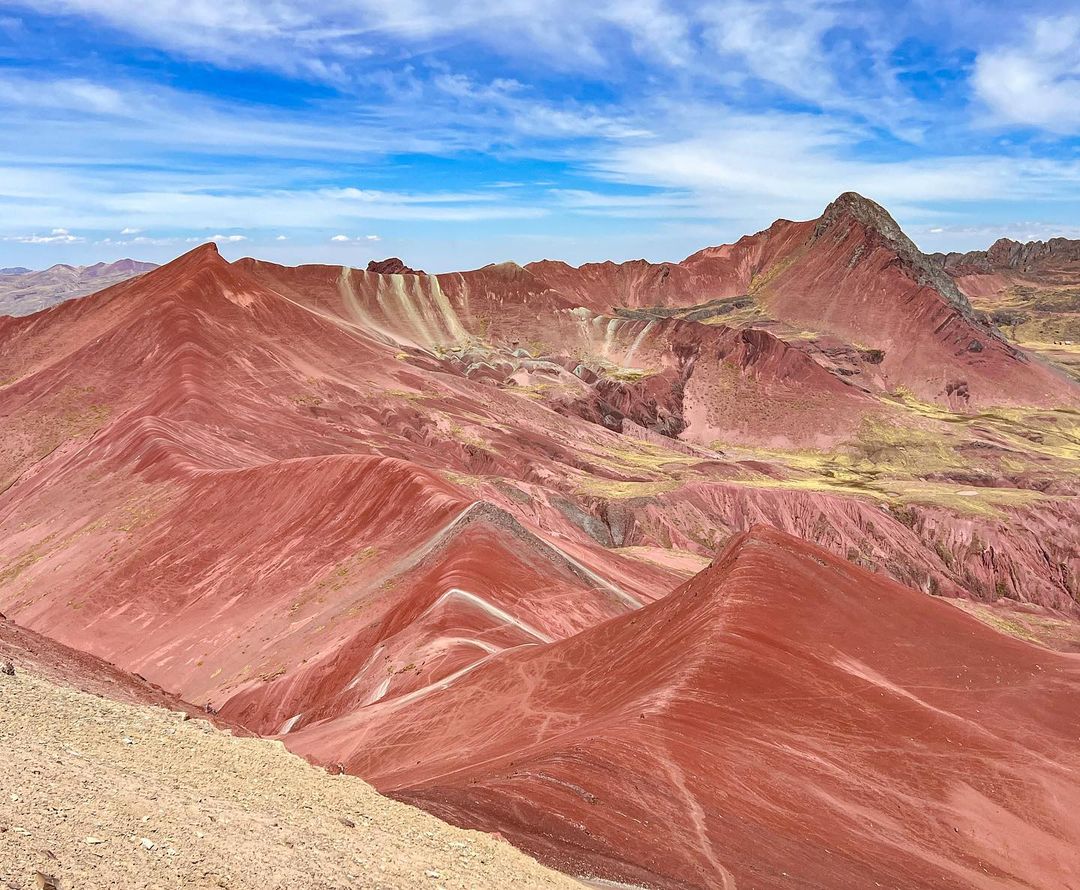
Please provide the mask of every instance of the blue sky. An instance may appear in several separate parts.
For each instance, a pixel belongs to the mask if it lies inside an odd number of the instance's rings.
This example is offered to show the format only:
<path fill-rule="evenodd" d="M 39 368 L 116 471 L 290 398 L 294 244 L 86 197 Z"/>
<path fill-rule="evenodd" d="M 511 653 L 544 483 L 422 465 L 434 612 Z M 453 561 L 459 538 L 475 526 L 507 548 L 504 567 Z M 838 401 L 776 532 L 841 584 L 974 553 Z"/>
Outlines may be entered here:
<path fill-rule="evenodd" d="M 392 254 L 435 272 L 504 260 L 679 259 L 701 246 L 729 241 L 780 218 L 811 218 L 842 190 L 857 190 L 885 204 L 923 249 L 971 249 L 1005 235 L 1021 239 L 1080 235 L 1080 4 L 891 2 L 610 0 L 234 0 L 0 0 L 0 266 L 138 258 L 162 261 L 213 237 L 228 257 L 361 264 Z"/>

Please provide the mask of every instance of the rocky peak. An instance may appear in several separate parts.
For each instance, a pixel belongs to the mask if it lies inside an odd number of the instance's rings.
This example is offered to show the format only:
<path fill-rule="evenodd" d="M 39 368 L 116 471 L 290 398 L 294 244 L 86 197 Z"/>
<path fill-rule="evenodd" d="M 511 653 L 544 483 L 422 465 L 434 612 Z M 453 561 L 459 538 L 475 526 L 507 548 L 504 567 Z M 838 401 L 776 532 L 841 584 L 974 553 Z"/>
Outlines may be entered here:
<path fill-rule="evenodd" d="M 399 258 L 395 257 L 391 257 L 383 260 L 370 260 L 367 266 L 367 271 L 382 274 L 424 274 L 422 270 L 416 270 L 409 267 Z"/>
<path fill-rule="evenodd" d="M 1031 241 L 1023 243 L 1002 237 L 986 252 L 990 265 L 995 268 L 1005 268 L 1018 271 L 1031 271 L 1043 262 L 1049 260 L 1066 262 L 1080 260 L 1080 240 L 1072 240 L 1064 238 L 1053 238 L 1046 241 Z"/>
<path fill-rule="evenodd" d="M 989 273 L 999 270 L 1033 272 L 1046 262 L 1080 262 L 1080 240 L 1061 238 L 1053 238 L 1046 241 L 1020 242 L 1004 237 L 994 242 L 989 249 L 972 251 L 964 253 L 954 252 L 933 254 L 929 258 L 952 275 Z"/>
<path fill-rule="evenodd" d="M 897 254 L 907 271 L 918 284 L 932 288 L 969 318 L 974 316 L 972 307 L 942 266 L 920 251 L 886 210 L 879 204 L 855 192 L 845 192 L 829 204 L 815 226 L 811 241 L 817 241 L 839 226 L 854 223 L 877 236 Z"/>

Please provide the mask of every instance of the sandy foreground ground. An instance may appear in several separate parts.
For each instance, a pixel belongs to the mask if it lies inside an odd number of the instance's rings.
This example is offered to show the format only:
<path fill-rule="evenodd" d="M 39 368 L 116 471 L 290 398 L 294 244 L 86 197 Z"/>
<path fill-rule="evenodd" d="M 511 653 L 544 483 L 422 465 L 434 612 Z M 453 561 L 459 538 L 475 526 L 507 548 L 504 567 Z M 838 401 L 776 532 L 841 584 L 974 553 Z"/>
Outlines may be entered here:
<path fill-rule="evenodd" d="M 383 797 L 359 778 L 332 775 L 310 766 L 273 741 L 234 737 L 203 722 L 162 708 L 124 704 L 63 687 L 16 668 L 15 676 L 0 675 L 0 890 L 55 886 L 62 890 L 109 888 L 306 888 L 579 888 L 583 885 L 545 868 L 495 837 L 454 828 L 419 810 Z"/>

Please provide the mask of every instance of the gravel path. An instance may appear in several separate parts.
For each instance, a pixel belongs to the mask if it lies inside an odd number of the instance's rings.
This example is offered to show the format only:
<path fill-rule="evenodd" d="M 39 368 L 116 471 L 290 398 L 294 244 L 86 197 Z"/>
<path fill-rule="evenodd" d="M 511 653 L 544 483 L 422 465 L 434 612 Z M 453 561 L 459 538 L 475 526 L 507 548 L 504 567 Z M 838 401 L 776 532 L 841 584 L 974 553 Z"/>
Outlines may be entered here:
<path fill-rule="evenodd" d="M 278 742 L 230 736 L 203 721 L 161 708 L 120 703 L 57 685 L 17 667 L 14 677 L 0 673 L 0 889 L 44 888 L 52 878 L 59 889 L 216 887 L 293 890 L 308 888 L 579 888 L 583 885 L 547 869 L 494 837 L 454 828 L 421 811 L 383 797 L 357 777 L 331 775 L 286 752 Z"/>

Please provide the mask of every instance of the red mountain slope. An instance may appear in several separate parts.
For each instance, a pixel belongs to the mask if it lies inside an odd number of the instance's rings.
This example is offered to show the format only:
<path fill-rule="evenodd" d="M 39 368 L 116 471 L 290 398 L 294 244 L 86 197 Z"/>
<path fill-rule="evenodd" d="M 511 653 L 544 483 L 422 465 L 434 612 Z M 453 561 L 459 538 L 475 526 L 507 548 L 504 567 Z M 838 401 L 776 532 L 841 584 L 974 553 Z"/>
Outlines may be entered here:
<path fill-rule="evenodd" d="M 30 671 L 56 684 L 74 687 L 86 692 L 119 701 L 180 711 L 202 718 L 207 716 L 203 711 L 181 700 L 140 676 L 119 669 L 110 663 L 79 650 L 65 646 L 47 637 L 0 617 L 0 660 L 10 662 L 17 675 L 23 671 Z"/>
<path fill-rule="evenodd" d="M 1008 344 L 994 330 L 979 322 L 952 280 L 936 262 L 921 254 L 882 207 L 852 192 L 835 200 L 817 220 L 795 223 L 781 219 L 766 230 L 730 245 L 702 250 L 678 264 L 589 264 L 578 269 L 548 261 L 530 264 L 529 270 L 558 290 L 591 307 L 626 306 L 691 306 L 722 298 L 748 294 L 768 316 L 789 325 L 839 337 L 862 348 L 882 350 L 881 370 L 887 387 L 904 386 L 921 397 L 960 407 L 993 404 L 1073 404 L 1076 398 L 1065 396 L 1061 377 Z"/>
<path fill-rule="evenodd" d="M 556 643 L 507 652 L 447 687 L 370 706 L 344 719 L 312 726 L 287 737 L 290 747 L 321 760 L 340 760 L 390 794 L 460 823 L 498 830 L 532 853 L 567 870 L 660 887 L 968 888 L 1065 887 L 1080 881 L 1080 832 L 1070 814 L 1080 805 L 1080 661 L 1005 638 L 951 607 L 867 573 L 795 538 L 757 527 L 731 544 L 712 566 L 659 602 Z"/>
<path fill-rule="evenodd" d="M 24 319 L 0 319 L 0 609 L 17 622 L 103 658 L 330 764 L 341 763 L 454 820 L 503 832 L 566 869 L 667 886 L 712 886 L 730 872 L 742 886 L 773 886 L 787 871 L 811 886 L 858 886 L 869 879 L 905 886 L 1029 886 L 1074 875 L 1042 783 L 1055 781 L 1062 808 L 1075 800 L 1070 768 L 1076 756 L 1074 661 L 1008 639 L 952 609 L 782 536 L 758 530 L 677 593 L 666 595 L 734 532 L 761 520 L 798 532 L 928 590 L 968 595 L 980 584 L 1065 609 L 1076 591 L 1069 480 L 1054 476 L 1070 446 L 1067 412 L 1046 412 L 1037 437 L 1023 438 L 1029 414 L 971 417 L 980 445 L 1043 488 L 1010 488 L 1001 500 L 906 469 L 910 452 L 942 474 L 956 469 L 948 445 L 928 441 L 965 418 L 919 404 L 912 411 L 919 435 L 900 425 L 901 402 L 829 369 L 810 351 L 768 332 L 627 311 L 608 316 L 580 306 L 533 272 L 509 263 L 447 276 L 225 261 L 207 246 L 139 279 Z M 807 224 L 777 224 L 787 235 L 698 260 L 737 277 L 797 244 L 814 256 Z M 965 832 L 971 788 L 1000 808 L 984 818 L 989 843 L 1024 836 L 1024 846 L 998 859 Z M 898 476 L 879 480 L 855 455 L 817 450 L 853 440 Z M 910 490 L 942 496 L 949 509 L 907 506 Z M 816 467 L 836 488 L 814 491 Z M 887 261 L 871 281 L 889 281 Z"/>

